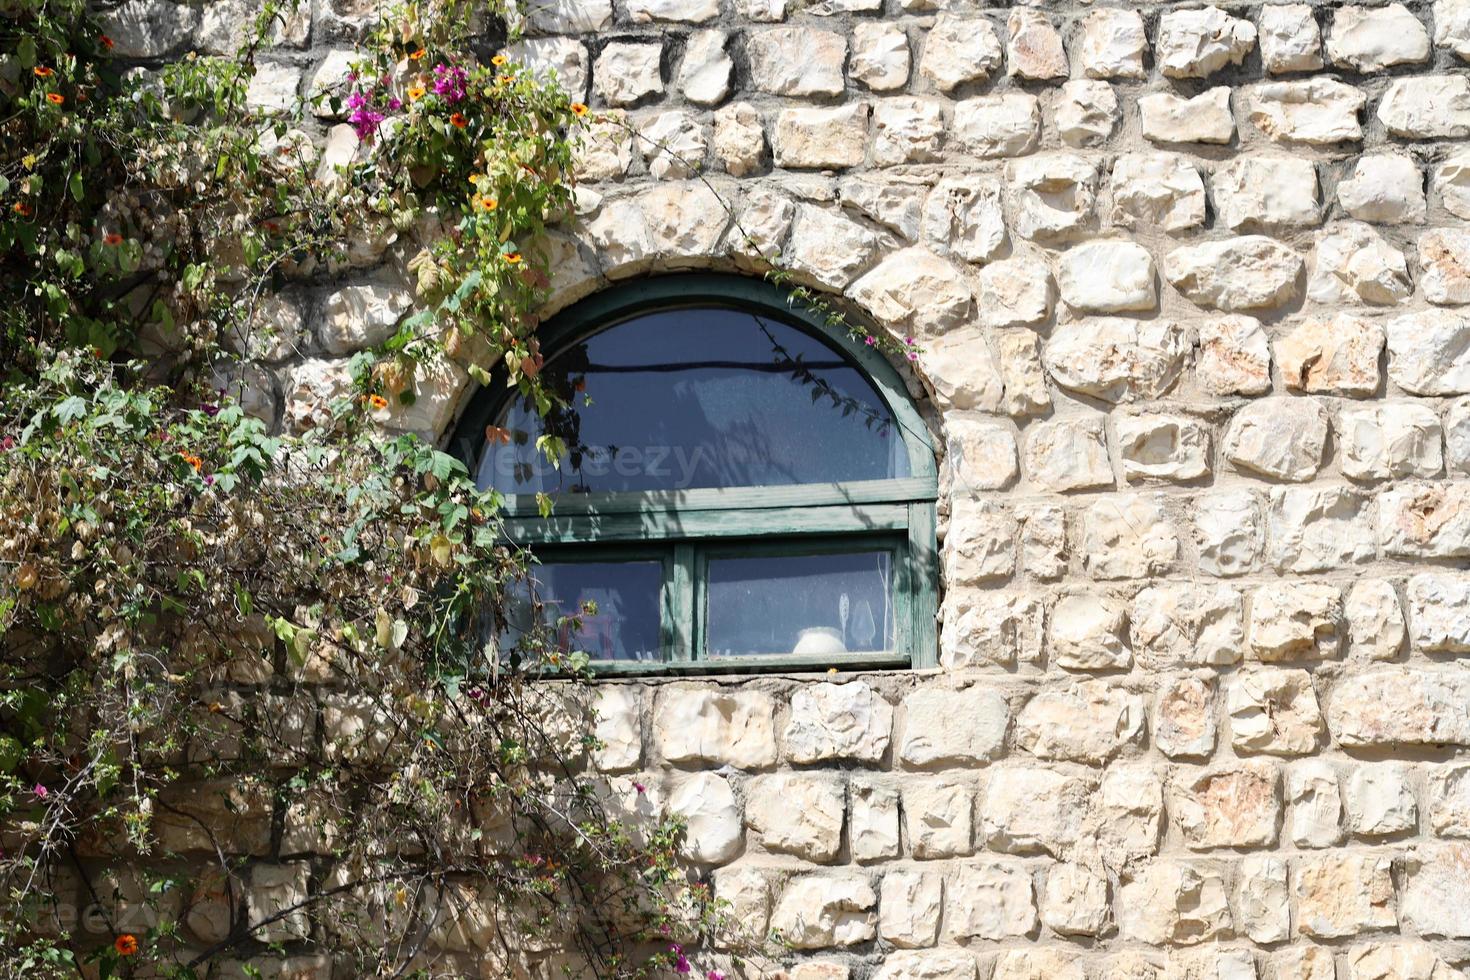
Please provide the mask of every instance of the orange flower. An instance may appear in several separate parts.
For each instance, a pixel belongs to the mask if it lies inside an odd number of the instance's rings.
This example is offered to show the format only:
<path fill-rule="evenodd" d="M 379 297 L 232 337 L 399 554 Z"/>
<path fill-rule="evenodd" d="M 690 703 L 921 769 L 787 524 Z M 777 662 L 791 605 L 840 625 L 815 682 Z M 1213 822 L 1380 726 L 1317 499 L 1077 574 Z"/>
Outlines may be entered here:
<path fill-rule="evenodd" d="M 502 54 L 498 54 L 492 58 L 491 61 L 492 65 L 499 67 L 504 65 L 508 62 L 508 58 Z"/>
<path fill-rule="evenodd" d="M 46 78 L 56 74 L 52 68 L 44 66 L 37 66 L 33 68 L 33 74 L 37 77 Z"/>
<path fill-rule="evenodd" d="M 124 239 L 120 234 L 114 233 L 110 233 L 105 236 L 103 240 L 106 245 L 111 246 L 117 246 L 123 243 Z"/>
<path fill-rule="evenodd" d="M 468 125 L 468 121 L 463 114 L 456 112 L 450 118 L 450 123 L 457 128 L 463 129 Z"/>
<path fill-rule="evenodd" d="M 480 199 L 480 205 L 483 210 L 487 212 L 494 211 L 498 206 L 498 199 L 486 196 Z"/>
<path fill-rule="evenodd" d="M 522 260 L 522 255 L 518 252 L 509 252 L 504 254 L 503 259 L 509 264 L 514 265 L 519 264 Z"/>
<path fill-rule="evenodd" d="M 104 47 L 110 50 L 114 47 L 115 43 L 110 37 L 104 34 L 98 38 Z"/>
<path fill-rule="evenodd" d="M 382 410 L 388 408 L 388 400 L 381 395 L 377 394 L 368 395 L 367 401 L 371 408 L 375 410 Z"/>
<path fill-rule="evenodd" d="M 26 203 L 22 201 L 18 201 L 12 206 L 12 210 L 23 217 L 30 217 L 33 212 L 31 207 Z"/>
<path fill-rule="evenodd" d="M 114 942 L 114 947 L 119 954 L 124 957 L 131 956 L 137 953 L 139 948 L 138 941 L 134 935 L 125 933 L 117 936 Z"/>
<path fill-rule="evenodd" d="M 46 97 L 48 101 L 54 105 L 61 106 L 65 101 L 65 97 L 57 93 L 48 93 Z"/>
<path fill-rule="evenodd" d="M 416 101 L 422 98 L 426 93 L 426 89 L 421 86 L 413 86 L 408 89 L 408 96 L 411 101 Z"/>
<path fill-rule="evenodd" d="M 188 465 L 194 469 L 196 473 L 202 471 L 203 460 L 198 456 L 184 451 L 180 451 L 180 455 Z"/>
<path fill-rule="evenodd" d="M 570 110 L 575 116 L 582 117 L 586 115 L 589 110 L 587 106 L 579 102 L 573 102 L 570 106 Z"/>
<path fill-rule="evenodd" d="M 413 60 L 421 60 L 427 55 L 427 48 L 420 47 L 414 51 L 409 53 L 409 58 Z"/>
<path fill-rule="evenodd" d="M 500 85 L 505 85 L 514 81 L 513 76 L 507 75 L 501 75 L 496 78 L 496 83 Z"/>

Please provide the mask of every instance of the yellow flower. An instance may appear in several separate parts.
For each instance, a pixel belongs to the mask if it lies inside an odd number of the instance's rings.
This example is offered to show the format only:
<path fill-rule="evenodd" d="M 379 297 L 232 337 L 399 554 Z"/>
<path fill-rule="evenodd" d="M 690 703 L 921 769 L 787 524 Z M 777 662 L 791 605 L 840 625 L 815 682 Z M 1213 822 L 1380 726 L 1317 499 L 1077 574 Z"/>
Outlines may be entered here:
<path fill-rule="evenodd" d="M 504 254 L 503 259 L 509 264 L 514 265 L 519 264 L 522 260 L 522 255 L 518 252 L 509 252 Z"/>
<path fill-rule="evenodd" d="M 492 58 L 491 61 L 492 65 L 499 67 L 504 65 L 508 62 L 508 58 L 502 54 L 498 54 Z"/>
<path fill-rule="evenodd" d="M 422 98 L 426 93 L 426 89 L 421 86 L 413 86 L 408 89 L 408 96 L 411 101 L 416 101 Z"/>
<path fill-rule="evenodd" d="M 481 198 L 479 202 L 482 209 L 487 212 L 496 210 L 498 206 L 498 198 L 487 196 Z"/>
<path fill-rule="evenodd" d="M 579 102 L 573 102 L 570 106 L 570 111 L 575 115 L 579 117 L 585 116 L 589 111 L 587 106 Z"/>

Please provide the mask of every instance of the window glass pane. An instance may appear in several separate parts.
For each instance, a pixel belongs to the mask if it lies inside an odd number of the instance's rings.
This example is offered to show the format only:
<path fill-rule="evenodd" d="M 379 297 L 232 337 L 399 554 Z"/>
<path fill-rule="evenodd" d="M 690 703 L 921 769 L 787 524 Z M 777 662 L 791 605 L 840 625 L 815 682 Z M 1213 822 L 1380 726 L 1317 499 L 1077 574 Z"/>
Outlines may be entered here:
<path fill-rule="evenodd" d="M 525 399 L 516 398 L 494 423 L 495 431 L 480 462 L 480 483 L 509 493 L 680 490 L 715 487 L 791 485 L 909 476 L 906 448 L 891 413 L 863 373 L 822 341 L 779 320 L 738 310 L 702 308 L 657 312 L 618 324 L 550 357 L 541 374 L 571 405 L 542 419 Z M 559 468 L 549 465 L 536 449 L 536 438 L 546 433 L 562 437 L 570 448 Z"/>
<path fill-rule="evenodd" d="M 892 606 L 891 561 L 888 550 L 855 553 L 715 559 L 708 561 L 707 606 L 707 650 L 709 656 L 782 655 L 837 656 L 848 653 L 894 650 L 894 618 Z"/>
<path fill-rule="evenodd" d="M 663 566 L 659 560 L 613 562 L 550 562 L 532 567 L 530 577 L 520 582 L 510 600 L 507 614 L 511 627 L 508 639 L 512 644 L 531 629 L 536 614 L 532 600 L 541 602 L 541 623 L 556 631 L 556 644 L 563 650 L 583 650 L 594 660 L 621 661 L 656 661 L 661 659 L 660 600 Z M 569 624 L 556 625 L 562 616 L 580 616 L 580 630 Z M 587 603 L 595 603 L 595 612 L 587 611 Z"/>

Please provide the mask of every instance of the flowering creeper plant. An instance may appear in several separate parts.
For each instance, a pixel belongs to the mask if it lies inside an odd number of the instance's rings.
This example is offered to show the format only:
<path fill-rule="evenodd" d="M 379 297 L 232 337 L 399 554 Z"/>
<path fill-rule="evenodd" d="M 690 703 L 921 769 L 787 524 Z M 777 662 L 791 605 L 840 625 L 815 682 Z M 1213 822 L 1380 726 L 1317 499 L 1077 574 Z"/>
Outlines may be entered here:
<path fill-rule="evenodd" d="M 254 976 L 321 960 L 355 976 L 503 975 L 549 969 L 630 978 L 698 971 L 713 980 L 735 961 L 708 953 L 712 934 L 733 950 L 743 942 L 704 882 L 680 863 L 682 825 L 641 808 L 644 791 L 599 777 L 580 654 L 556 648 L 556 625 L 507 641 L 503 604 L 535 561 L 505 538 L 496 493 L 479 489 L 459 460 L 379 424 L 416 398 L 422 366 L 452 358 L 481 380 L 496 363 L 546 411 L 557 396 L 542 389 L 534 331 L 547 286 L 545 229 L 569 214 L 573 145 L 587 109 L 500 56 L 481 62 L 467 4 L 430 0 L 395 8 L 361 41 L 357 68 L 344 89 L 326 96 L 362 143 L 343 171 L 320 170 L 294 123 L 309 107 L 263 116 L 244 99 L 259 47 L 292 14 L 289 4 L 268 0 L 235 57 L 187 57 L 150 75 L 122 61 L 81 0 L 12 0 L 0 41 L 0 372 L 0 977 L 202 977 L 226 968 Z M 353 359 L 353 385 L 291 431 L 278 432 L 242 394 L 270 338 L 260 312 L 273 293 L 356 264 L 354 244 L 391 234 L 410 244 L 418 308 L 380 348 Z"/>

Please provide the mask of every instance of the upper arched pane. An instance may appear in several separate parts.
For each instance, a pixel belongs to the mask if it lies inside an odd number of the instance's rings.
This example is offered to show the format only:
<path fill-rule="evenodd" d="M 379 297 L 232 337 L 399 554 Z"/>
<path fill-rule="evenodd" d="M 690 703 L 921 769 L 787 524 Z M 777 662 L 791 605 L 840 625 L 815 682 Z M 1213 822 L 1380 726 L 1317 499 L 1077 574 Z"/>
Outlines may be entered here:
<path fill-rule="evenodd" d="M 540 418 L 529 401 L 517 396 L 499 411 L 479 467 L 479 482 L 507 493 L 550 492 L 590 493 L 788 485 L 884 479 L 910 476 L 907 449 L 892 412 L 864 373 L 833 346 L 778 318 L 742 309 L 705 306 L 649 312 L 611 325 L 548 357 L 542 376 L 569 405 Z M 560 436 L 569 448 L 557 468 L 536 449 L 541 435 Z"/>

